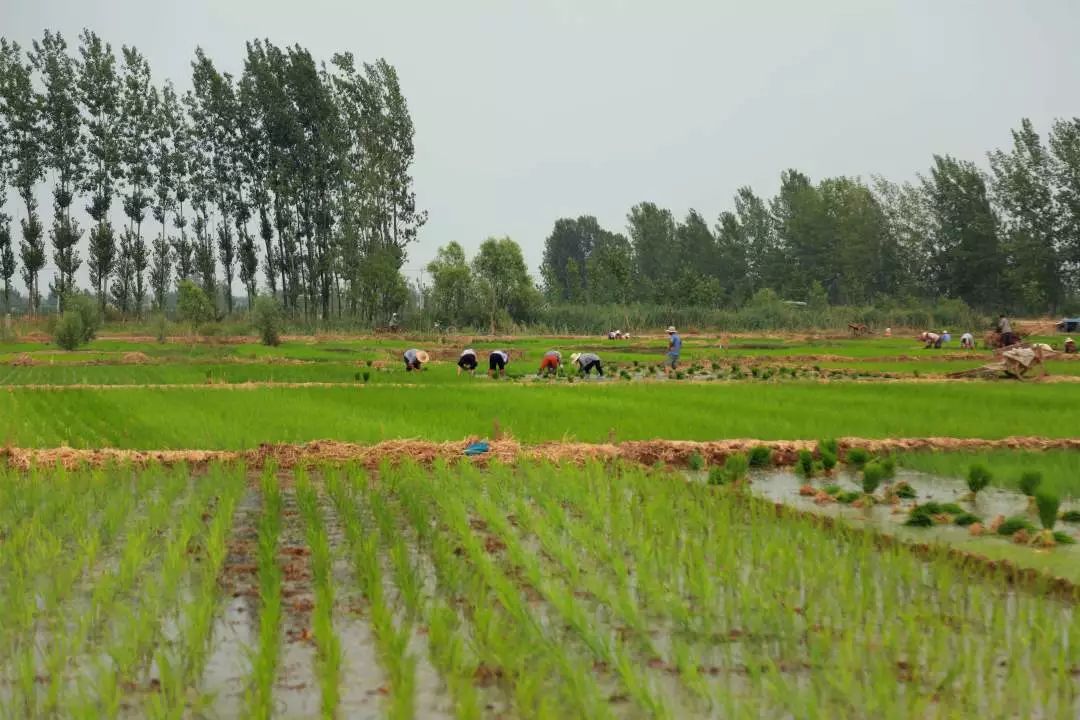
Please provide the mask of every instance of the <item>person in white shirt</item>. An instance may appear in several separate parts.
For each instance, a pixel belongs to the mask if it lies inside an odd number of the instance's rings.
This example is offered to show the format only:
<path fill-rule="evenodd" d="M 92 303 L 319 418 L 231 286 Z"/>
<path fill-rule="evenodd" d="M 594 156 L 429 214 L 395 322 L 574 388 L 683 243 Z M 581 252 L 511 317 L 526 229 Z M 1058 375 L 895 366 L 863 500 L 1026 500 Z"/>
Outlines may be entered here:
<path fill-rule="evenodd" d="M 501 350 L 494 350 L 489 355 L 489 376 L 494 377 L 505 377 L 505 368 L 510 359 L 508 352 Z"/>

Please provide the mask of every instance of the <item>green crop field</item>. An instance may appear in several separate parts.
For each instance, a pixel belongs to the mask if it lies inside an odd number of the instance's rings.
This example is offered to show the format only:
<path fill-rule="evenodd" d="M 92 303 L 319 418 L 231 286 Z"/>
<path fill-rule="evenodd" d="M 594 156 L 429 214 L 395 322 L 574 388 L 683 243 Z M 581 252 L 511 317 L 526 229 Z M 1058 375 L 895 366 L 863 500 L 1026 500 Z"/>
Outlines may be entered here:
<path fill-rule="evenodd" d="M 371 473 L 348 467 L 250 477 L 240 468 L 212 466 L 205 474 L 162 469 L 4 474 L 0 486 L 0 521 L 7 530 L 0 551 L 0 678 L 0 705 L 6 717 L 172 716 L 183 707 L 193 716 L 655 718 L 714 717 L 1072 717 L 1080 707 L 1075 671 L 1080 663 L 1080 630 L 1071 607 L 1035 593 L 1013 591 L 996 575 L 969 576 L 945 559 L 922 560 L 899 545 L 881 547 L 866 533 L 777 515 L 769 502 L 633 466 L 432 467 L 408 464 Z"/>
<path fill-rule="evenodd" d="M 932 351 L 907 338 L 688 337 L 678 373 L 662 373 L 663 337 L 610 342 L 594 338 L 313 337 L 269 347 L 241 340 L 106 336 L 73 353 L 33 340 L 0 346 L 0 482 L 0 717 L 759 718 L 1075 717 L 1080 710 L 1077 546 L 1080 451 L 1030 449 L 1052 439 L 1075 440 L 1080 418 L 1080 362 L 1054 357 L 1047 368 L 1056 381 L 948 381 L 945 374 L 994 361 L 990 352 Z M 620 448 L 642 440 L 641 462 L 493 462 L 460 460 L 467 439 L 515 439 L 524 453 L 576 441 Z M 739 454 L 709 464 L 692 443 L 675 458 L 648 449 L 668 442 L 734 440 L 803 441 L 807 450 L 768 472 Z M 289 446 L 264 456 L 264 443 L 300 444 L 323 439 L 359 443 L 409 441 L 417 462 L 350 465 L 347 458 Z M 548 349 L 601 354 L 606 377 L 582 378 L 566 367 L 554 378 L 537 378 L 539 360 Z M 169 451 L 197 463 L 200 451 L 247 451 L 250 463 L 125 465 L 123 451 Z M 937 452 L 884 451 L 865 468 L 851 448 L 897 438 L 930 438 Z M 902 498 L 891 478 L 878 488 L 873 467 L 894 461 L 918 489 Z M 974 464 L 988 468 L 990 488 L 978 503 L 960 495 Z M 486 377 L 486 352 L 497 347 L 513 353 L 505 378 Z M 408 347 L 427 349 L 435 358 L 419 372 L 406 372 L 399 355 Z M 481 354 L 477 375 L 458 375 L 454 360 L 465 345 Z M 1038 497 L 1023 498 L 1020 477 L 1039 473 Z M 992 449 L 948 449 L 964 438 L 994 441 Z M 273 463 L 303 449 L 312 465 Z M 827 438 L 848 438 L 848 457 L 835 455 Z M 117 463 L 95 455 L 105 448 L 121 451 Z M 428 457 L 424 448 L 437 440 L 450 443 Z M 1027 450 L 1007 448 L 1020 435 Z"/>

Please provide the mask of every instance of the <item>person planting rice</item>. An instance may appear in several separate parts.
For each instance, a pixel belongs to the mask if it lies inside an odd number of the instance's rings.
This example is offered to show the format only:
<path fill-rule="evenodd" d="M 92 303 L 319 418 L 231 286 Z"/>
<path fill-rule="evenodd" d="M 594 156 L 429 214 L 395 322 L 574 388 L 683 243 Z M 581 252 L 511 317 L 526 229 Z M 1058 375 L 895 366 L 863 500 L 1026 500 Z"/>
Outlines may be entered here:
<path fill-rule="evenodd" d="M 931 332 L 922 332 L 918 337 L 919 340 L 925 343 L 925 349 L 936 348 L 941 348 L 942 339 L 939 334 Z"/>
<path fill-rule="evenodd" d="M 594 367 L 600 377 L 604 376 L 601 360 L 598 355 L 591 353 L 576 353 L 571 356 L 571 363 L 576 365 L 580 374 L 588 376 L 591 372 Z"/>
<path fill-rule="evenodd" d="M 1001 347 L 1005 347 L 1020 343 L 1020 338 L 1014 333 L 1010 322 L 1004 314 L 1001 314 L 996 325 L 996 329 L 1000 336 Z"/>
<path fill-rule="evenodd" d="M 965 332 L 961 337 L 960 342 L 961 349 L 970 350 L 974 349 L 974 339 L 973 334 L 969 332 Z"/>
<path fill-rule="evenodd" d="M 465 349 L 461 354 L 457 363 L 457 374 L 459 375 L 464 371 L 474 374 L 478 365 L 477 352 L 473 349 Z"/>
<path fill-rule="evenodd" d="M 500 376 L 505 376 L 505 368 L 510 359 L 508 351 L 496 350 L 489 353 L 489 376 L 493 377 Z"/>
<path fill-rule="evenodd" d="M 1064 346 L 1063 349 L 1066 354 L 1077 354 L 1077 346 L 1075 342 L 1071 337 L 1067 337 L 1064 342 Z"/>
<path fill-rule="evenodd" d="M 413 348 L 405 351 L 403 357 L 407 373 L 415 370 L 420 371 L 422 364 L 429 362 L 429 355 L 424 351 Z"/>
<path fill-rule="evenodd" d="M 669 374 L 677 368 L 678 363 L 681 353 L 682 341 L 674 326 L 669 326 L 666 331 L 669 337 L 669 342 L 666 357 L 665 366 L 665 372 Z"/>
<path fill-rule="evenodd" d="M 561 364 L 561 352 L 553 350 L 547 352 L 543 357 L 538 371 L 538 375 L 549 375 L 556 374 Z"/>

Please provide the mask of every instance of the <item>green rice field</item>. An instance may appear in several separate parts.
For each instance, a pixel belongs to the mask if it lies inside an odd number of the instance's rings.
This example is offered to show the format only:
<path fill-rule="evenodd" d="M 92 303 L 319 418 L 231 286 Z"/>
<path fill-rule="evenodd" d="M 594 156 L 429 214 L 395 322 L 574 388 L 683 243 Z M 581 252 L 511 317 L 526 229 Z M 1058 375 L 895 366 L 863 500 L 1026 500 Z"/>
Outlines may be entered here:
<path fill-rule="evenodd" d="M 1074 718 L 1080 715 L 1080 505 L 1080 451 L 1037 448 L 1080 436 L 1080 361 L 1051 358 L 1048 380 L 951 380 L 945 375 L 994 361 L 988 351 L 928 350 L 909 338 L 688 336 L 678 372 L 663 373 L 664 337 L 609 341 L 592 338 L 312 337 L 266 347 L 244 338 L 154 340 L 108 333 L 74 353 L 31 339 L 0 344 L 0 607 L 0 718 L 967 718 Z M 318 439 L 368 444 L 405 441 L 417 451 L 402 463 L 366 456 L 362 465 L 309 448 L 303 462 L 288 453 Z M 546 447 L 628 447 L 689 442 L 677 456 L 602 461 L 567 454 L 559 463 L 541 454 Z M 606 376 L 537 378 L 536 367 L 548 349 L 600 354 Z M 802 453 L 702 455 L 698 443 L 738 440 L 804 443 Z M 459 454 L 471 440 L 511 439 L 514 457 Z M 905 438 L 942 450 L 860 452 L 874 441 Z M 399 355 L 409 347 L 427 349 L 434 358 L 421 372 L 406 372 Z M 487 377 L 486 350 L 511 351 L 506 378 Z M 465 345 L 479 350 L 477 375 L 458 374 L 454 360 Z M 162 463 L 101 451 L 179 451 Z M 246 462 L 199 459 L 199 451 L 248 451 Z M 964 439 L 997 441 L 990 450 L 953 449 Z"/>

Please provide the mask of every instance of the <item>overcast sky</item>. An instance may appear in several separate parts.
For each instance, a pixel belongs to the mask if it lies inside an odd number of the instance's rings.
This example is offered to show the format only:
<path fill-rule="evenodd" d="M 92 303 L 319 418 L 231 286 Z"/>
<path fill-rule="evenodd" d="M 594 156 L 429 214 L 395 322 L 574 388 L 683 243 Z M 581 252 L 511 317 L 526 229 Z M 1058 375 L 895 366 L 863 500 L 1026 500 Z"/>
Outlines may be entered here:
<path fill-rule="evenodd" d="M 147 56 L 158 82 L 168 76 L 183 90 L 190 86 L 190 60 L 200 44 L 223 70 L 239 71 L 245 40 L 262 36 L 279 45 L 300 43 L 321 60 L 346 49 L 364 61 L 384 57 L 397 67 L 416 127 L 415 192 L 431 218 L 406 262 L 409 270 L 423 267 L 439 246 L 455 239 L 471 251 L 488 235 L 509 235 L 521 244 L 533 269 L 539 264 L 544 241 L 556 217 L 594 214 L 611 229 L 623 230 L 630 205 L 649 199 L 682 214 L 695 207 L 713 222 L 739 186 L 749 184 L 766 196 L 776 192 L 780 171 L 794 166 L 815 178 L 843 174 L 911 179 L 930 165 L 932 153 L 949 153 L 985 165 L 985 151 L 1010 143 L 1009 130 L 1027 115 L 1044 134 L 1053 118 L 1080 115 L 1080 54 L 1077 50 L 1078 0 L 668 0 L 661 2 L 614 0 L 394 0 L 373 1 L 191 0 L 169 4 L 142 0 L 0 0 L 0 34 L 26 45 L 46 27 L 61 31 L 73 45 L 81 28 L 89 26 L 114 45 L 134 44 Z"/>

